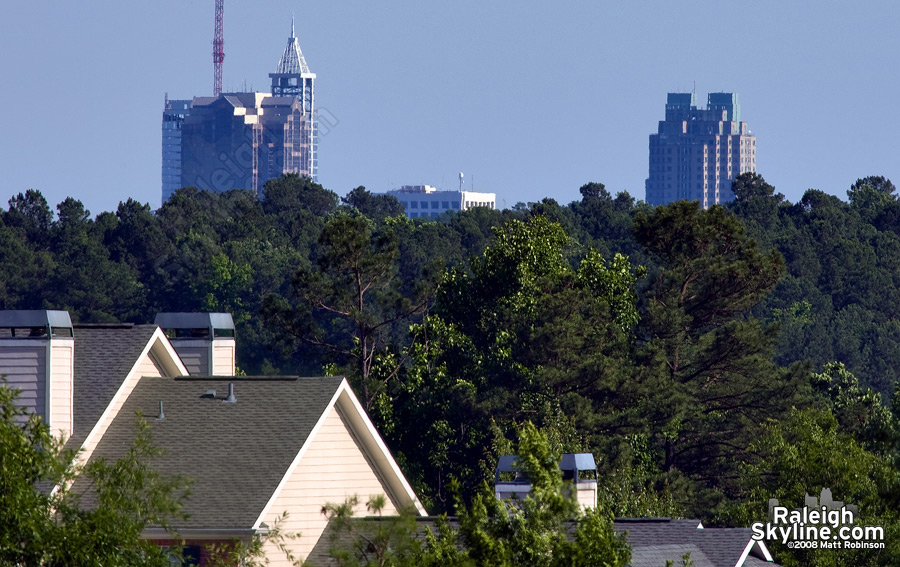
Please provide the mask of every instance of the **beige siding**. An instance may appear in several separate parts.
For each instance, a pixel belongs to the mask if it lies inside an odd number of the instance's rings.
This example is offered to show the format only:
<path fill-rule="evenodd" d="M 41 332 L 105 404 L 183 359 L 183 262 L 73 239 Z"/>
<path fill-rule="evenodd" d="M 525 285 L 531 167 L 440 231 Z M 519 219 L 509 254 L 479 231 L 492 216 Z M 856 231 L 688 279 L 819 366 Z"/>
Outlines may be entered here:
<path fill-rule="evenodd" d="M 151 376 L 160 377 L 165 375 L 150 353 L 147 353 L 139 362 L 137 369 L 137 377 Z"/>
<path fill-rule="evenodd" d="M 209 346 L 182 346 L 183 343 L 172 341 L 173 346 L 190 374 L 198 376 L 210 375 L 209 360 Z"/>
<path fill-rule="evenodd" d="M 268 516 L 264 521 L 270 525 L 285 511 L 289 513 L 288 521 L 281 523 L 285 533 L 301 533 L 300 539 L 290 544 L 298 558 L 305 558 L 312 549 L 326 527 L 326 521 L 320 509 L 327 503 L 339 503 L 355 495 L 359 497 L 360 503 L 355 514 L 360 517 L 368 515 L 365 505 L 371 496 L 388 493 L 351 433 L 347 423 L 333 407 L 291 476 L 270 508 Z M 272 566 L 289 565 L 284 556 L 273 544 L 266 550 Z M 398 513 L 395 504 L 388 499 L 383 515 L 392 515 Z"/>
<path fill-rule="evenodd" d="M 53 340 L 50 347 L 51 351 L 50 365 L 51 363 L 50 415 L 48 422 L 54 435 L 62 434 L 67 439 L 71 434 L 73 427 L 73 387 L 74 365 L 74 340 Z"/>
<path fill-rule="evenodd" d="M 212 374 L 218 376 L 233 376 L 235 371 L 235 342 L 232 340 L 223 340 L 217 339 L 213 344 L 212 350 L 213 360 L 213 369 Z"/>
<path fill-rule="evenodd" d="M 0 346 L 0 374 L 5 376 L 6 384 L 21 391 L 16 404 L 40 415 L 45 416 L 46 410 L 46 362 L 47 342 L 43 341 L 37 346 L 33 341 L 29 344 L 22 344 L 23 341 L 17 341 L 18 344 L 8 344 L 13 341 L 3 341 L 7 343 Z"/>
<path fill-rule="evenodd" d="M 597 486 L 596 482 L 584 482 L 576 486 L 576 496 L 578 504 L 584 509 L 593 508 L 597 507 Z"/>

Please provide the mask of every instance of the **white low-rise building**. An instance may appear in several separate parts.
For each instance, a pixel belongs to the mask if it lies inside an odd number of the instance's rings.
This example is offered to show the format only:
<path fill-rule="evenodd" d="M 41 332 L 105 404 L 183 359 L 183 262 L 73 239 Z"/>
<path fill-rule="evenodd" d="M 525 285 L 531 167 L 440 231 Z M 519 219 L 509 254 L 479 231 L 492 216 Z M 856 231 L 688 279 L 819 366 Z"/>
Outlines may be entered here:
<path fill-rule="evenodd" d="M 397 190 L 389 191 L 385 194 L 393 196 L 401 202 L 408 218 L 425 218 L 436 217 L 445 212 L 467 210 L 474 207 L 496 208 L 496 194 L 467 191 L 441 191 L 429 185 L 406 185 Z"/>

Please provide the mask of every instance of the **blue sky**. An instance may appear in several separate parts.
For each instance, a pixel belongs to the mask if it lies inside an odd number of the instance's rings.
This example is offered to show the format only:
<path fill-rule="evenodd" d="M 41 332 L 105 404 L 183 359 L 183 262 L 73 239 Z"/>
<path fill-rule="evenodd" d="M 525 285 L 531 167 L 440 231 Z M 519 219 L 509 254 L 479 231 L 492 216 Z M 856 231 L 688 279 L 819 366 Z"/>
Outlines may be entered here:
<path fill-rule="evenodd" d="M 564 204 L 578 198 L 578 186 L 593 180 L 643 199 L 649 136 L 663 117 L 666 92 L 696 90 L 702 102 L 709 91 L 739 92 L 743 116 L 758 139 L 758 172 L 794 202 L 810 187 L 846 198 L 846 190 L 856 178 L 878 173 L 900 183 L 900 84 L 900 5 L 886 1 L 666 1 L 564 2 L 459 0 L 455 2 L 225 0 L 225 90 L 268 90 L 268 73 L 274 70 L 288 36 L 293 12 L 301 46 L 317 81 L 317 103 L 332 124 L 320 139 L 319 182 L 342 195 L 360 184 L 377 193 L 411 183 L 456 188 L 458 171 L 466 173 L 466 188 L 497 193 L 500 207 L 551 197 Z M 0 72 L 5 125 L 0 134 L 0 207 L 14 194 L 35 187 L 55 206 L 68 195 L 79 199 L 96 215 L 129 197 L 160 206 L 160 120 L 165 92 L 173 99 L 211 94 L 213 0 L 155 0 L 148 2 L 97 0 L 63 3 L 36 0 L 6 4 L 0 24 Z"/>

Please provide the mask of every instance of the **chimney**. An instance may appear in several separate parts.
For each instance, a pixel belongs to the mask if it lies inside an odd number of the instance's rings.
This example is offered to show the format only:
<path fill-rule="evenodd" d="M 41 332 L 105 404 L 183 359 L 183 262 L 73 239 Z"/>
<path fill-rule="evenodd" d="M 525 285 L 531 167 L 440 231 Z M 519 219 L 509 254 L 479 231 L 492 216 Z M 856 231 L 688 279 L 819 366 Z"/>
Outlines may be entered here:
<path fill-rule="evenodd" d="M 231 313 L 161 313 L 156 316 L 155 324 L 162 328 L 172 345 L 191 375 L 200 376 L 235 376 L 235 329 Z"/>
<path fill-rule="evenodd" d="M 16 405 L 27 408 L 29 412 L 40 416 L 49 426 L 53 434 L 68 438 L 73 432 L 74 348 L 74 329 L 67 311 L 34 310 L 0 311 L 0 375 L 4 375 L 8 386 L 21 390 Z"/>
<path fill-rule="evenodd" d="M 575 498 L 583 509 L 597 507 L 597 469 L 592 453 L 580 453 L 578 454 L 563 454 L 560 467 L 563 473 L 563 482 L 570 482 Z"/>
<path fill-rule="evenodd" d="M 569 487 L 570 495 L 584 508 L 594 508 L 597 504 L 597 471 L 593 455 L 588 452 L 578 454 L 563 454 L 560 466 L 564 482 Z M 495 474 L 495 494 L 498 499 L 525 499 L 532 489 L 532 482 L 517 465 L 515 456 L 500 456 Z"/>

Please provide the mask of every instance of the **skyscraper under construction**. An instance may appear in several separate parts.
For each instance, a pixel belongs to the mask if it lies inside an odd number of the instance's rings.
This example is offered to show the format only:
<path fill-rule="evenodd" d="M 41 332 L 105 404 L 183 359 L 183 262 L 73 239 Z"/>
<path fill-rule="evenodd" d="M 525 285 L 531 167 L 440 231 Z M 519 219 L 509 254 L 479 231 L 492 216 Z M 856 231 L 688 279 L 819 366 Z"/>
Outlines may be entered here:
<path fill-rule="evenodd" d="M 291 34 L 275 72 L 269 75 L 272 81 L 271 93 L 224 93 L 211 97 L 196 97 L 191 100 L 171 100 L 166 97 L 162 126 L 162 199 L 163 203 L 180 187 L 191 186 L 216 191 L 243 189 L 259 191 L 268 179 L 290 173 L 317 179 L 317 132 L 314 93 L 315 74 L 310 71 L 295 35 L 292 21 Z"/>

